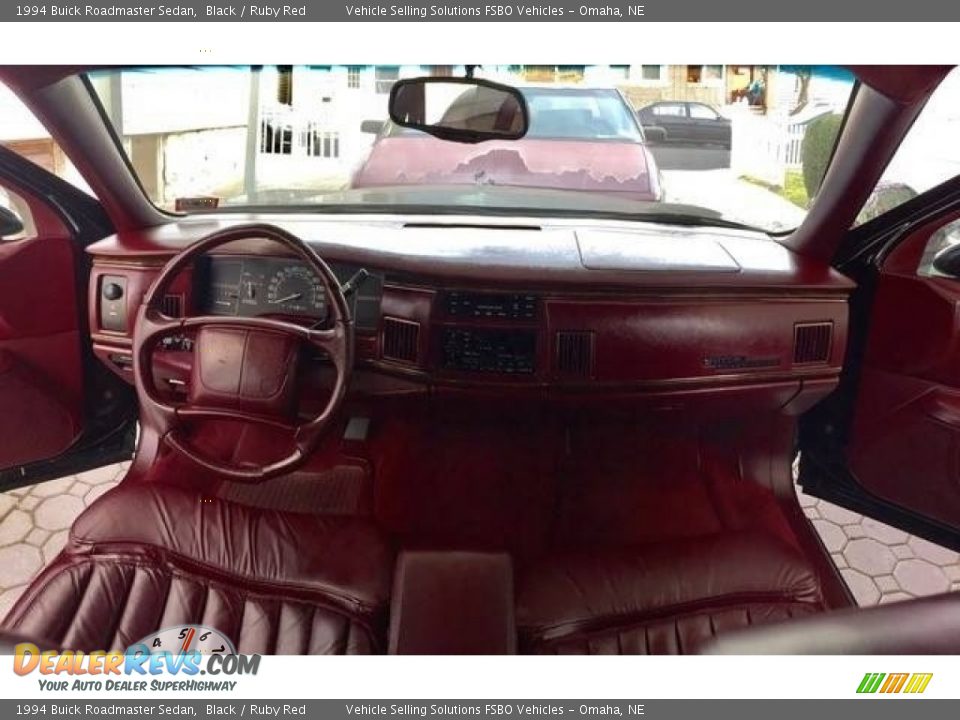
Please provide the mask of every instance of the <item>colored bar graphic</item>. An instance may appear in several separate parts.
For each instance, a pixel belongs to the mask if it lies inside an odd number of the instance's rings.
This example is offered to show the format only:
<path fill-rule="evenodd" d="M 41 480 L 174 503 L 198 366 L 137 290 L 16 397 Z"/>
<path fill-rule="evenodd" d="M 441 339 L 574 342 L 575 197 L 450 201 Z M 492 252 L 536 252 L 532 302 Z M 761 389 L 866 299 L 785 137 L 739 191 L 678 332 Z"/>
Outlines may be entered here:
<path fill-rule="evenodd" d="M 909 693 L 923 693 L 932 678 L 932 673 L 914 673 L 911 677 L 904 692 Z"/>
<path fill-rule="evenodd" d="M 907 680 L 909 673 L 893 673 L 888 675 L 887 679 L 883 684 L 879 691 L 882 693 L 899 693 L 902 689 Z"/>
<path fill-rule="evenodd" d="M 856 691 L 859 694 L 871 694 L 879 692 L 883 694 L 892 694 L 903 693 L 916 694 L 923 693 L 932 679 L 933 673 L 893 673 L 889 674 L 868 672 L 864 676 Z"/>
<path fill-rule="evenodd" d="M 885 673 L 866 673 L 857 690 L 857 693 L 872 693 L 876 692 L 885 676 Z"/>

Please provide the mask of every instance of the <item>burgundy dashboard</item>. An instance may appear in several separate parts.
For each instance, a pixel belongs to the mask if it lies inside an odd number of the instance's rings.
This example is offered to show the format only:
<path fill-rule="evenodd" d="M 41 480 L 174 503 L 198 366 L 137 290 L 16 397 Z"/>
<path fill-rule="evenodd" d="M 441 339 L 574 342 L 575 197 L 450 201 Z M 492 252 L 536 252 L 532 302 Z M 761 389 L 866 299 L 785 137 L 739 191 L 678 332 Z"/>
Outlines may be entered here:
<path fill-rule="evenodd" d="M 380 376 L 384 391 L 445 389 L 495 393 L 525 389 L 557 397 L 627 396 L 760 388 L 782 408 L 795 401 L 806 406 L 836 385 L 846 346 L 848 280 L 817 261 L 807 261 L 766 237 L 738 231 L 657 227 L 495 226 L 434 225 L 378 220 L 363 222 L 296 220 L 276 221 L 312 244 L 342 282 L 364 269 L 368 275 L 350 301 L 356 328 L 355 360 L 358 371 Z M 324 319 L 326 300 L 305 266 L 265 242 L 254 238 L 209 256 L 177 280 L 163 303 L 168 315 L 278 315 L 312 324 Z M 91 247 L 90 324 L 95 353 L 121 376 L 131 381 L 131 324 L 144 294 L 167 259 L 203 234 L 231 223 L 205 221 L 110 237 Z M 169 345 L 170 357 L 157 356 L 158 372 L 175 386 L 187 381 L 190 341 L 183 338 Z"/>

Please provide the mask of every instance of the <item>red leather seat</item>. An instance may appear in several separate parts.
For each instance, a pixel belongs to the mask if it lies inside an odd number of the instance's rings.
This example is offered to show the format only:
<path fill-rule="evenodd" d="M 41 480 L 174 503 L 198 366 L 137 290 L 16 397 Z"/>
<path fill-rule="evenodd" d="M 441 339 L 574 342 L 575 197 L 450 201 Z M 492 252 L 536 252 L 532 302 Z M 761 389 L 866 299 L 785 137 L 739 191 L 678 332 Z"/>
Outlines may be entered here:
<path fill-rule="evenodd" d="M 8 614 L 3 626 L 6 630 L 46 639 L 64 648 L 87 651 L 122 649 L 155 631 L 180 624 L 197 623 L 216 628 L 232 639 L 239 652 L 286 654 L 370 653 L 384 651 L 393 560 L 392 549 L 369 523 L 355 518 L 311 515 L 251 507 L 167 485 L 123 483 L 90 506 L 75 522 L 67 547 L 59 557 L 38 576 Z"/>
<path fill-rule="evenodd" d="M 685 541 L 615 550 L 601 550 L 553 556 L 526 569 L 517 578 L 517 618 L 521 652 L 534 653 L 645 654 L 683 654 L 696 652 L 701 644 L 726 631 L 821 612 L 824 608 L 817 576 L 798 552 L 771 535 L 752 532 L 728 532 Z"/>

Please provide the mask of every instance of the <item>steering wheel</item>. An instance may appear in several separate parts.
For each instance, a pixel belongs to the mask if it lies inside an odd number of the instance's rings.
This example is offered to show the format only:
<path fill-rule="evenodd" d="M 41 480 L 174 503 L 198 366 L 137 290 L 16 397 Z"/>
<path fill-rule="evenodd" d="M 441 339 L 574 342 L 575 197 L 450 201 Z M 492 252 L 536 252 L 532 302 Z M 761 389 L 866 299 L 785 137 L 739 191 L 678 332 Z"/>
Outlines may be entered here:
<path fill-rule="evenodd" d="M 268 224 L 250 224 L 217 231 L 203 238 L 166 263 L 138 310 L 133 333 L 133 369 L 142 415 L 169 447 L 209 470 L 240 482 L 257 482 L 292 471 L 308 458 L 341 407 L 352 369 L 353 327 L 347 302 L 331 269 L 310 246 L 289 232 Z M 200 256 L 229 242 L 260 237 L 282 245 L 304 261 L 320 280 L 328 300 L 328 319 L 321 330 L 274 318 L 203 316 L 172 318 L 161 313 L 161 302 L 174 279 Z M 267 465 L 239 464 L 212 457 L 195 447 L 183 431 L 184 420 L 203 418 L 237 420 L 289 430 L 295 446 L 289 456 Z M 158 393 L 152 372 L 152 353 L 161 337 L 185 330 L 195 331 L 193 366 L 187 400 L 181 404 L 171 404 Z M 305 421 L 297 419 L 295 382 L 300 351 L 305 344 L 324 351 L 337 371 L 331 395 L 321 413 Z"/>

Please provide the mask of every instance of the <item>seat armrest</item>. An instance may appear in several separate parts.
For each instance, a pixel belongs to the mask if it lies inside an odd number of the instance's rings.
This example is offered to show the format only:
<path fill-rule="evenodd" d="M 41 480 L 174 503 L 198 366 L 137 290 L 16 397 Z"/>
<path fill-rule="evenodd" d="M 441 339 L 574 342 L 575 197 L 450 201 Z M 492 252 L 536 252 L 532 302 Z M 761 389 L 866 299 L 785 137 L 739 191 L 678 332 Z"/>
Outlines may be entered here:
<path fill-rule="evenodd" d="M 400 554 L 396 568 L 390 617 L 389 653 L 394 654 L 513 654 L 516 650 L 516 631 L 514 611 L 513 570 L 509 555 L 498 553 L 419 551 L 407 551 Z"/>
<path fill-rule="evenodd" d="M 701 648 L 703 654 L 745 655 L 750 654 L 774 655 L 919 654 L 957 654 L 960 650 L 960 594 L 953 593 L 865 609 L 839 610 L 801 619 L 724 634 Z"/>

